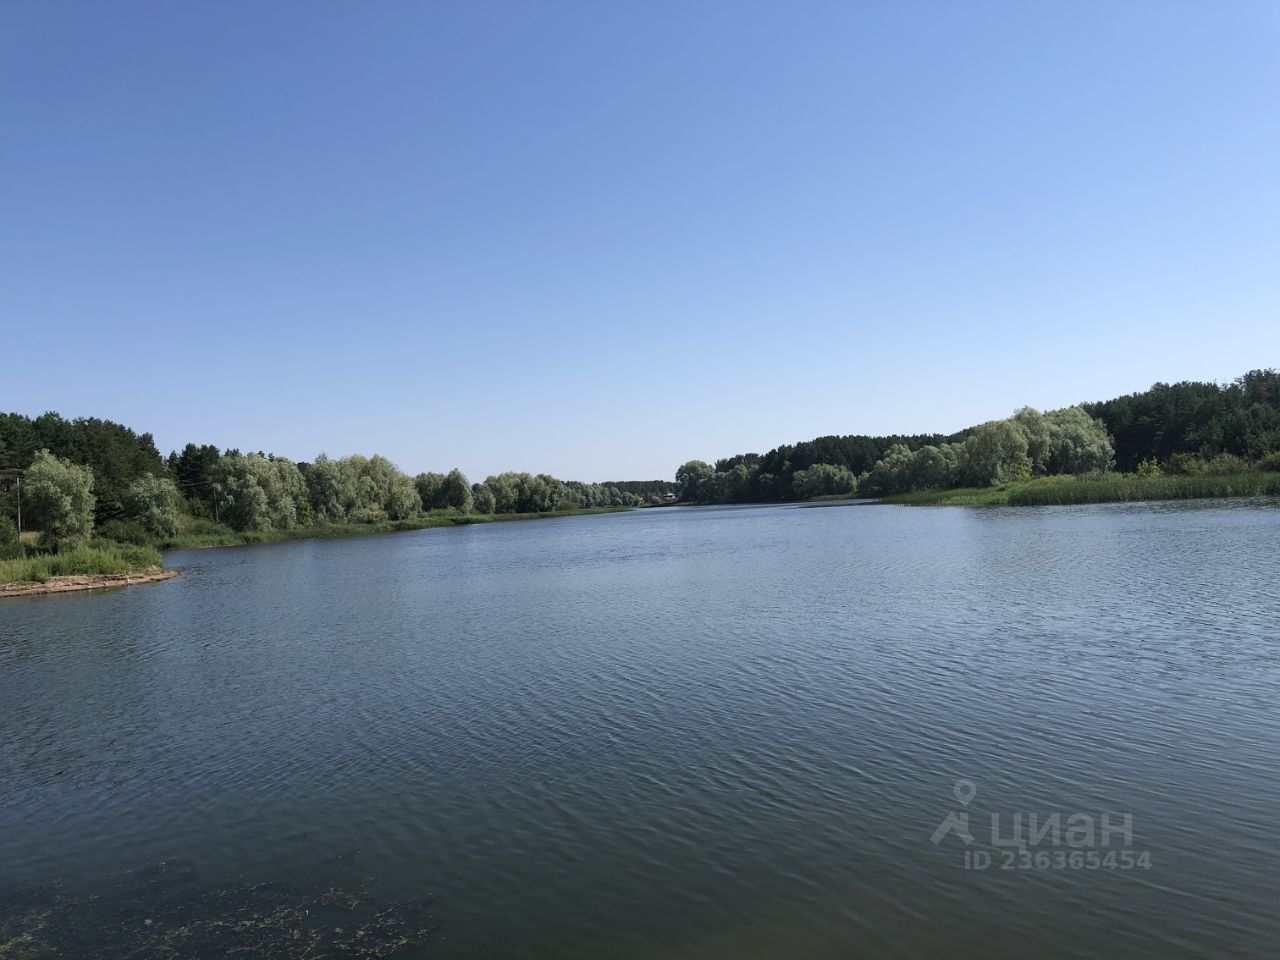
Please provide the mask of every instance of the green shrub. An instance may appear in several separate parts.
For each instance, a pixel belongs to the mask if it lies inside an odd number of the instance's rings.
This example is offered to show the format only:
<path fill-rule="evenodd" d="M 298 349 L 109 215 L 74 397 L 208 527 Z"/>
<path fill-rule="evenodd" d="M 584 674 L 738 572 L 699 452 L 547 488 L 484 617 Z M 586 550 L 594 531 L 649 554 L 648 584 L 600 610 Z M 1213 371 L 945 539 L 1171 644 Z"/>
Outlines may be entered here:
<path fill-rule="evenodd" d="M 121 543 L 144 545 L 151 542 L 152 537 L 142 523 L 136 520 L 114 519 L 101 524 L 96 531 L 101 537 Z"/>
<path fill-rule="evenodd" d="M 207 517 L 188 516 L 184 518 L 180 528 L 180 533 L 195 535 L 222 534 L 229 530 L 227 526 Z"/>
<path fill-rule="evenodd" d="M 1280 451 L 1276 451 L 1265 456 L 1256 464 L 1256 469 L 1266 472 L 1280 472 Z"/>
<path fill-rule="evenodd" d="M 1212 458 L 1206 465 L 1205 473 L 1212 476 L 1234 475 L 1248 472 L 1252 469 L 1250 463 L 1242 458 L 1233 454 L 1223 453 Z"/>
<path fill-rule="evenodd" d="M 44 582 L 53 577 L 81 575 L 116 575 L 140 571 L 161 566 L 159 551 L 150 547 L 116 544 L 98 540 L 92 544 L 64 550 L 55 554 L 46 554 L 17 559 L 0 560 L 0 584 L 16 582 Z"/>
<path fill-rule="evenodd" d="M 1234 475 L 1249 472 L 1252 468 L 1249 462 L 1238 456 L 1227 453 L 1219 454 L 1207 460 L 1190 454 L 1181 453 L 1170 456 L 1165 466 L 1165 471 L 1172 474 L 1190 476 L 1217 476 Z"/>
<path fill-rule="evenodd" d="M 1203 473 L 1204 462 L 1194 455 L 1187 453 L 1176 453 L 1169 457 L 1165 462 L 1163 466 L 1164 473 L 1172 475 L 1195 475 Z"/>

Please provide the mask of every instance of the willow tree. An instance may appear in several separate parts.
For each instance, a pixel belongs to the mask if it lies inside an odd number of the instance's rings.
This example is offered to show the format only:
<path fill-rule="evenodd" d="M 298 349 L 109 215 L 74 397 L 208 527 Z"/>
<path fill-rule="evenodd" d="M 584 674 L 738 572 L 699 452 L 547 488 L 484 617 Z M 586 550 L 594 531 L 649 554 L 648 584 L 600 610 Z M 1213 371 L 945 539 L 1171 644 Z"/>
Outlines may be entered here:
<path fill-rule="evenodd" d="M 472 484 L 473 510 L 478 514 L 491 514 L 495 512 L 495 496 L 488 486 L 482 483 Z"/>
<path fill-rule="evenodd" d="M 88 538 L 92 532 L 96 502 L 93 494 L 94 476 L 91 469 L 53 455 L 46 448 L 37 452 L 22 481 L 21 493 L 24 514 L 30 525 L 42 531 L 41 541 L 58 549 L 74 545 Z"/>
<path fill-rule="evenodd" d="M 1030 475 L 1031 464 L 1026 433 L 1013 420 L 999 420 L 978 425 L 965 441 L 963 448 L 963 471 L 968 482 L 978 486 L 998 485 Z"/>
<path fill-rule="evenodd" d="M 184 501 L 174 482 L 167 478 L 146 474 L 132 481 L 126 491 L 124 501 L 125 515 L 136 521 L 149 533 L 155 536 L 170 537 L 177 534 L 183 511 Z"/>
<path fill-rule="evenodd" d="M 442 491 L 445 479 L 445 474 L 434 472 L 425 472 L 417 475 L 414 480 L 415 486 L 421 501 L 422 508 L 426 510 L 440 509 L 447 505 Z"/>
<path fill-rule="evenodd" d="M 441 490 L 444 500 L 449 507 L 460 512 L 470 512 L 472 505 L 473 497 L 470 485 L 466 477 L 456 466 L 444 478 Z"/>
<path fill-rule="evenodd" d="M 1102 421 L 1091 417 L 1079 406 L 1048 412 L 1043 416 L 1048 428 L 1048 472 L 1076 474 L 1110 469 L 1114 463 L 1114 449 L 1112 441 Z"/>
<path fill-rule="evenodd" d="M 794 495 L 799 498 L 836 495 L 852 495 L 857 489 L 857 480 L 847 467 L 822 463 L 794 472 L 792 483 Z"/>

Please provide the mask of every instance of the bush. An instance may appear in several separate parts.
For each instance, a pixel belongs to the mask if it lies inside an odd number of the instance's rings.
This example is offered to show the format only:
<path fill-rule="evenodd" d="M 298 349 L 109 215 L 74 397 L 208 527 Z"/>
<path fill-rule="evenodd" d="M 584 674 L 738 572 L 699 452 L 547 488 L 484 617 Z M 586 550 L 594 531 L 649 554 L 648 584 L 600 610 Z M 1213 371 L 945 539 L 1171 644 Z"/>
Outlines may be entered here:
<path fill-rule="evenodd" d="M 98 526 L 97 533 L 103 538 L 121 543 L 144 545 L 151 541 L 151 536 L 146 528 L 138 520 L 131 520 L 113 519 Z"/>
<path fill-rule="evenodd" d="M 1224 453 L 1216 456 L 1207 463 L 1205 473 L 1212 476 L 1223 476 L 1250 472 L 1251 466 L 1247 461 L 1233 454 Z"/>
<path fill-rule="evenodd" d="M 208 517 L 202 517 L 191 516 L 183 518 L 180 533 L 191 535 L 222 534 L 230 530 L 227 526 Z"/>
<path fill-rule="evenodd" d="M 353 523 L 370 524 L 375 524 L 384 522 L 388 519 L 386 511 L 376 507 L 358 507 L 349 513 L 348 520 Z"/>
<path fill-rule="evenodd" d="M 1227 453 L 1219 454 L 1208 460 L 1186 453 L 1179 453 L 1170 457 L 1165 466 L 1166 472 L 1173 474 L 1191 476 L 1224 476 L 1249 472 L 1251 468 L 1247 461 L 1236 455 Z"/>
<path fill-rule="evenodd" d="M 1256 469 L 1266 472 L 1280 472 L 1280 450 L 1269 454 L 1260 459 L 1256 465 Z"/>
<path fill-rule="evenodd" d="M 1164 473 L 1174 475 L 1197 475 L 1203 472 L 1203 461 L 1192 454 L 1186 453 L 1178 453 L 1168 457 L 1163 466 Z"/>
<path fill-rule="evenodd" d="M 17 529 L 14 523 L 8 517 L 0 516 L 0 546 L 4 546 L 19 543 L 19 537 Z"/>

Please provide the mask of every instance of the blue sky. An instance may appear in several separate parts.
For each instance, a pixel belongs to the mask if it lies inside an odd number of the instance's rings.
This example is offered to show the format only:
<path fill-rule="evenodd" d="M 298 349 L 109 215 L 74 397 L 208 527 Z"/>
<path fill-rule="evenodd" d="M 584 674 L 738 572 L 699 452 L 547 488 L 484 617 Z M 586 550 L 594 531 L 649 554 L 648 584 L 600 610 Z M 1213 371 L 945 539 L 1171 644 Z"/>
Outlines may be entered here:
<path fill-rule="evenodd" d="M 735 2 L 21 3 L 0 4 L 0 409 L 109 417 L 153 433 L 163 451 L 191 440 L 310 459 L 315 453 L 382 452 L 411 472 L 460 466 L 475 479 L 508 468 L 588 480 L 670 477 L 677 465 L 826 434 L 949 431 L 1031 404 L 1045 409 L 1145 388 L 1156 380 L 1225 379 L 1280 360 L 1280 5 L 1268 2 L 751 3 Z"/>

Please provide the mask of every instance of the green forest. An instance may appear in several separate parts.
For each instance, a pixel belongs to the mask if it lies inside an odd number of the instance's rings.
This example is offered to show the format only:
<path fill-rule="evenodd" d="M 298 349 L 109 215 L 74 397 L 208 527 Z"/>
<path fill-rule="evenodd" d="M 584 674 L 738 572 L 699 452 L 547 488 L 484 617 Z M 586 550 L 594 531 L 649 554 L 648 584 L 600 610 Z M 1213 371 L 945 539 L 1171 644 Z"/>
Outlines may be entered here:
<path fill-rule="evenodd" d="M 0 413 L 0 564 L 9 563 L 7 580 L 25 573 L 94 572 L 91 553 L 104 569 L 159 561 L 154 548 L 244 543 L 623 508 L 659 502 L 675 485 L 661 481 L 592 484 L 521 472 L 501 473 L 474 484 L 458 469 L 409 476 L 384 457 L 355 455 L 334 459 L 322 454 L 310 462 L 193 443 L 162 457 L 151 434 L 98 418 L 66 419 L 54 412 L 34 417 Z M 19 526 L 29 534 L 19 541 Z"/>
<path fill-rule="evenodd" d="M 923 491 L 996 488 L 1058 478 L 1110 483 L 1087 492 L 1074 491 L 1060 480 L 1039 484 L 1027 502 L 1072 502 L 1076 499 L 1141 499 L 1139 485 L 1114 485 L 1117 479 L 1128 475 L 1147 483 L 1152 493 L 1186 491 L 1185 495 L 1214 495 L 1208 491 L 1272 492 L 1271 478 L 1241 485 L 1177 482 L 1171 477 L 1240 476 L 1280 470 L 1280 374 L 1270 369 L 1253 371 L 1227 384 L 1197 382 L 1159 383 L 1142 392 L 1046 412 L 1024 407 L 1008 418 L 977 425 L 957 433 L 902 436 L 827 436 L 774 448 L 765 454 L 745 453 L 710 463 L 694 459 L 677 468 L 676 481 L 682 503 L 760 503 L 843 497 L 900 497 Z M 975 494 L 965 502 L 1006 502 L 987 494 Z"/>

